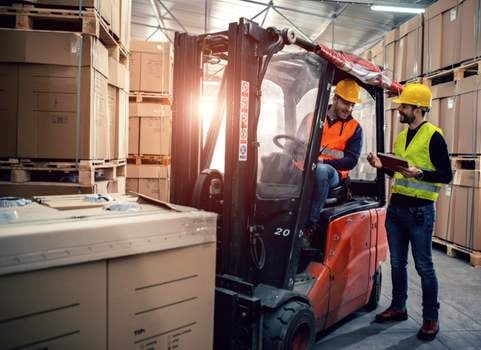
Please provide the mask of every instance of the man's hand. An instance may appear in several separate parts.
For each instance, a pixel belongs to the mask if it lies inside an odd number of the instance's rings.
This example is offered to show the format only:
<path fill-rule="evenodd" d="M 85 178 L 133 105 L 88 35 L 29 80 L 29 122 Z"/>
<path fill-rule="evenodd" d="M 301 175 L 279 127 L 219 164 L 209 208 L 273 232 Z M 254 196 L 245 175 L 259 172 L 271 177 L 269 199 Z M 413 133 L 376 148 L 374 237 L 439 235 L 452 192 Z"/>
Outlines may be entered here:
<path fill-rule="evenodd" d="M 405 177 L 410 178 L 414 178 L 420 174 L 421 172 L 422 174 L 422 170 L 417 168 L 413 166 L 412 166 L 408 168 L 400 167 L 396 170 L 399 172 Z"/>
<path fill-rule="evenodd" d="M 373 167 L 380 169 L 383 167 L 382 163 L 380 159 L 377 155 L 374 155 L 371 151 L 367 157 L 367 159 L 370 165 Z"/>

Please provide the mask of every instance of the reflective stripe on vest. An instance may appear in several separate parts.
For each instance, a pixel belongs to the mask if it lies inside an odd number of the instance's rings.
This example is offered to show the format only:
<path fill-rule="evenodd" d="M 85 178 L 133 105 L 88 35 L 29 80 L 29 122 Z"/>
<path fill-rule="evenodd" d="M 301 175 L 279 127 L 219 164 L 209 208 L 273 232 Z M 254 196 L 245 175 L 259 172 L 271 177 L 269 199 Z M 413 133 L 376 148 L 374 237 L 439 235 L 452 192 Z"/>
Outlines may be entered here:
<path fill-rule="evenodd" d="M 425 182 L 415 182 L 405 179 L 395 179 L 394 181 L 394 185 L 409 187 L 415 189 L 417 189 L 431 192 L 438 193 L 440 192 L 441 186 L 437 186 L 436 184 L 432 184 Z"/>
<path fill-rule="evenodd" d="M 421 169 L 432 170 L 436 170 L 431 161 L 429 150 L 429 146 L 431 138 L 435 132 L 440 132 L 442 136 L 442 130 L 432 124 L 427 122 L 420 127 L 407 147 L 406 146 L 408 129 L 404 129 L 397 137 L 394 144 L 394 154 L 407 160 L 410 166 L 414 166 Z M 429 182 L 405 177 L 400 172 L 394 172 L 394 180 L 392 188 L 394 193 L 398 193 L 403 195 L 435 201 L 437 200 L 442 184 Z"/>
<path fill-rule="evenodd" d="M 337 159 L 341 159 L 344 158 L 344 152 L 342 151 L 334 150 L 327 148 L 326 148 L 322 151 L 321 155 L 325 155 L 333 157 Z"/>

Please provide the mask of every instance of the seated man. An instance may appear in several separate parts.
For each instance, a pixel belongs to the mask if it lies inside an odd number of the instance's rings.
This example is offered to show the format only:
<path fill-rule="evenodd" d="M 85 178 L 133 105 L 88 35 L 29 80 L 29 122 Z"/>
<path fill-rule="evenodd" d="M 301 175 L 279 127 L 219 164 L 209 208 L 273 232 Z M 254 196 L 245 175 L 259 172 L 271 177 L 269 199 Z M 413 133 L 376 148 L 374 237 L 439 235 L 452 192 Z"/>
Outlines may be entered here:
<path fill-rule="evenodd" d="M 305 234 L 309 241 L 314 231 L 318 230 L 318 223 L 321 211 L 328 196 L 329 190 L 334 187 L 338 186 L 340 179 L 345 179 L 349 176 L 349 171 L 355 167 L 359 159 L 362 146 L 362 129 L 358 121 L 354 119 L 351 115 L 354 105 L 360 102 L 360 87 L 354 80 L 346 79 L 339 82 L 336 86 L 333 99 L 333 103 L 328 107 L 327 116 L 324 121 L 320 147 L 320 151 L 319 158 L 316 169 L 316 176 L 312 196 L 312 202 Z M 312 112 L 306 122 L 309 126 L 312 119 Z"/>

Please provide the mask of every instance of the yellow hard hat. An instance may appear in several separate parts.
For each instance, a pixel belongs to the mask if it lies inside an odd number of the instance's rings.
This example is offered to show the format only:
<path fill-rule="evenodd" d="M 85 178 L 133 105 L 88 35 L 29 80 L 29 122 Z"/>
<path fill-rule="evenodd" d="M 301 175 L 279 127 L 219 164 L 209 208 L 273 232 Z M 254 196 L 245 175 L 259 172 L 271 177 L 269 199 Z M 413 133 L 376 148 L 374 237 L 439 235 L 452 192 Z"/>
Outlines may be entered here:
<path fill-rule="evenodd" d="M 335 89 L 334 93 L 339 96 L 343 99 L 349 102 L 354 103 L 361 103 L 360 96 L 360 86 L 353 80 L 349 79 L 345 79 L 338 82 Z"/>
<path fill-rule="evenodd" d="M 401 94 L 398 98 L 393 100 L 394 103 L 400 104 L 404 104 L 413 105 L 419 107 L 431 107 L 432 93 L 429 87 L 423 84 L 419 83 L 408 83 L 404 88 Z"/>

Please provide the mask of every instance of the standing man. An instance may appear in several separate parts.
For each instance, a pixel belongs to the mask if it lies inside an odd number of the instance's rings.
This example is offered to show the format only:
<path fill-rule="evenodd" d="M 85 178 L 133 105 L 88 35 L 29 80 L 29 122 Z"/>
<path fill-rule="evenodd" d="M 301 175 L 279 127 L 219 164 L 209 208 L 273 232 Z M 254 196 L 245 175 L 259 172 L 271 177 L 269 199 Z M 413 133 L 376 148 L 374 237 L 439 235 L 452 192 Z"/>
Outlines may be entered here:
<path fill-rule="evenodd" d="M 318 229 L 319 216 L 327 198 L 330 188 L 338 186 L 340 180 L 347 179 L 350 170 L 356 166 L 360 156 L 362 145 L 362 129 L 358 121 L 353 118 L 351 114 L 355 104 L 361 102 L 360 97 L 360 87 L 353 79 L 345 79 L 337 83 L 334 93 L 333 102 L 329 107 L 327 112 L 327 116 L 324 122 L 320 144 L 320 153 L 316 169 L 316 174 L 313 191 L 311 208 L 307 226 L 305 232 L 306 237 L 309 241 L 314 232 Z M 307 123 L 306 127 L 301 126 L 301 129 L 307 130 L 307 126 L 310 126 L 312 121 L 312 113 L 305 119 Z"/>
<path fill-rule="evenodd" d="M 396 138 L 394 144 L 394 154 L 408 161 L 409 167 L 396 169 L 396 171 L 385 169 L 386 173 L 393 178 L 392 195 L 387 209 L 386 224 L 391 260 L 391 273 L 393 289 L 391 307 L 376 316 L 375 321 L 380 323 L 406 320 L 408 316 L 406 308 L 407 290 L 407 264 L 408 246 L 410 242 L 416 270 L 421 278 L 422 292 L 423 324 L 417 335 L 419 339 L 430 341 L 434 339 L 439 331 L 438 312 L 438 283 L 432 260 L 432 234 L 435 217 L 434 203 L 438 198 L 442 183 L 449 183 L 452 179 L 452 172 L 447 147 L 441 129 L 423 119 L 431 107 L 432 93 L 426 85 L 413 83 L 406 85 L 399 98 L 393 101 L 399 105 L 400 122 L 409 125 Z M 370 154 L 368 158 L 371 165 L 379 169 L 384 167 L 378 156 Z"/>

